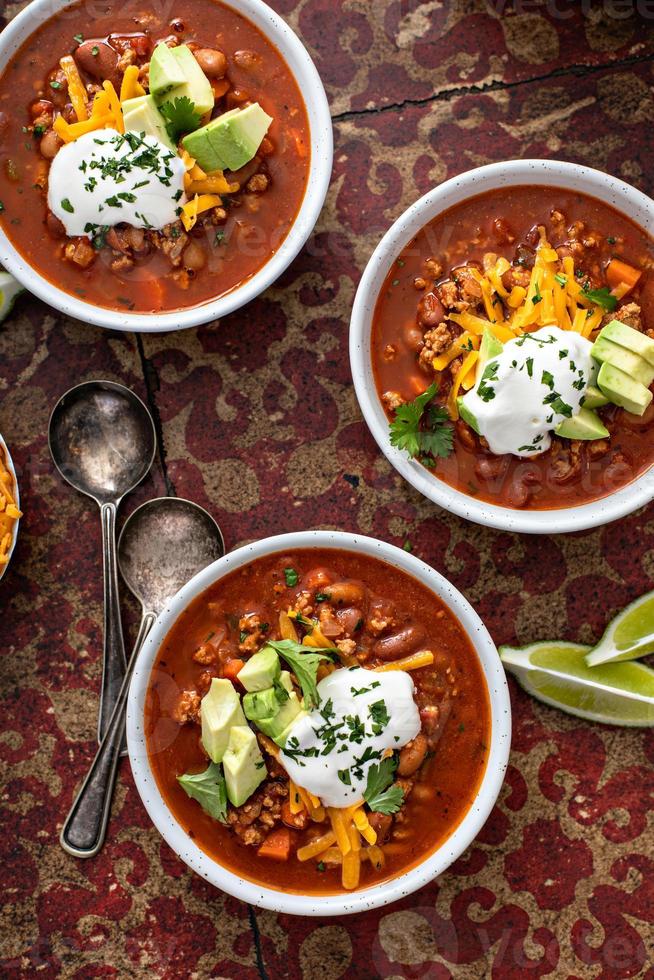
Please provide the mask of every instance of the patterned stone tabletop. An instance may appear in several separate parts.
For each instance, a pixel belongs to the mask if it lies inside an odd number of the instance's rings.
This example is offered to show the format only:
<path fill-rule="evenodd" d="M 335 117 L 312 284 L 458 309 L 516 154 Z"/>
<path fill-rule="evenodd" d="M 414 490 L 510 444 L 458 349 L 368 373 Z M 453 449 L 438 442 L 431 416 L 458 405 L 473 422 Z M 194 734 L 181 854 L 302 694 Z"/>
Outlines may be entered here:
<path fill-rule="evenodd" d="M 339 921 L 295 918 L 252 909 L 215 890 L 184 867 L 152 828 L 123 761 L 106 847 L 95 861 L 79 862 L 61 852 L 57 832 L 94 750 L 101 644 L 100 530 L 95 505 L 67 489 L 53 473 L 45 443 L 48 415 L 58 396 L 75 382 L 104 376 L 131 386 L 154 409 L 161 437 L 161 455 L 150 477 L 124 505 L 123 516 L 148 497 L 173 491 L 207 506 L 222 525 L 229 548 L 276 531 L 320 527 L 358 530 L 412 548 L 462 589 L 485 620 L 496 642 L 524 642 L 554 635 L 585 642 L 597 637 L 613 611 L 654 584 L 654 508 L 613 525 L 571 536 L 522 537 L 484 530 L 441 511 L 416 495 L 382 459 L 358 412 L 347 363 L 348 318 L 357 281 L 374 244 L 402 210 L 434 184 L 476 165 L 520 156 L 559 157 L 612 172 L 650 193 L 654 192 L 654 3 L 443 0 L 272 0 L 312 53 L 330 96 L 335 132 L 334 174 L 324 212 L 306 248 L 281 280 L 256 302 L 218 323 L 181 333 L 140 337 L 106 332 L 63 318 L 35 299 L 22 298 L 0 332 L 0 429 L 15 453 L 25 510 L 17 551 L 0 589 L 0 666 L 2 795 L 0 968 L 4 977 L 293 978 L 599 978 L 652 978 L 654 915 L 654 738 L 651 732 L 591 726 L 537 704 L 511 684 L 515 729 L 506 784 L 491 817 L 475 843 L 442 878 L 398 905 Z M 132 637 L 136 611 L 125 596 L 126 623 Z M 8 19 L 24 5 L 12 2 L 3 8 Z"/>

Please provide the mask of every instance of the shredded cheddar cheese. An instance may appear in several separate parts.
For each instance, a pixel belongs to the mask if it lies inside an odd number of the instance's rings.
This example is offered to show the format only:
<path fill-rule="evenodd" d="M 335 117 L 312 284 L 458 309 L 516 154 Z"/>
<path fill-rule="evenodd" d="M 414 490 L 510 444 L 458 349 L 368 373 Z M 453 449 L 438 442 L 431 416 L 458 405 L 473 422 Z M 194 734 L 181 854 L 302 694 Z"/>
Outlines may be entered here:
<path fill-rule="evenodd" d="M 79 123 L 88 119 L 87 102 L 87 93 L 78 71 L 77 66 L 72 56 L 68 55 L 60 59 L 60 66 L 63 71 L 67 81 L 68 91 L 72 105 Z"/>
<path fill-rule="evenodd" d="M 214 207 L 220 206 L 222 202 L 220 197 L 215 194 L 197 194 L 182 207 L 180 216 L 183 226 L 188 233 L 195 225 L 199 214 Z"/>
<path fill-rule="evenodd" d="M 144 96 L 147 93 L 139 81 L 140 68 L 136 65 L 129 65 L 125 71 L 123 77 L 120 90 L 120 102 L 122 103 L 131 99 Z"/>

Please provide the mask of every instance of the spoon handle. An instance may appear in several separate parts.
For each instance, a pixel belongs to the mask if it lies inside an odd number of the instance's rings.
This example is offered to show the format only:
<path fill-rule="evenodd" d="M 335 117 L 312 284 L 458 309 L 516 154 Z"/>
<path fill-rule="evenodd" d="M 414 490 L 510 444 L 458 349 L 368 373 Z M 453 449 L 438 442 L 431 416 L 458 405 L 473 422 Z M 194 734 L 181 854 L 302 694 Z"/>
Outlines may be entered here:
<path fill-rule="evenodd" d="M 98 741 L 103 742 L 125 673 L 126 662 L 119 603 L 116 549 L 116 518 L 117 508 L 114 503 L 104 503 L 101 507 L 104 585 L 104 640 L 102 685 L 98 727 Z"/>
<path fill-rule="evenodd" d="M 125 727 L 125 710 L 132 673 L 139 652 L 156 618 L 156 613 L 148 612 L 143 616 L 137 638 L 103 739 L 87 774 L 79 790 L 61 830 L 60 841 L 62 848 L 71 855 L 80 858 L 88 858 L 96 855 L 104 843 Z"/>

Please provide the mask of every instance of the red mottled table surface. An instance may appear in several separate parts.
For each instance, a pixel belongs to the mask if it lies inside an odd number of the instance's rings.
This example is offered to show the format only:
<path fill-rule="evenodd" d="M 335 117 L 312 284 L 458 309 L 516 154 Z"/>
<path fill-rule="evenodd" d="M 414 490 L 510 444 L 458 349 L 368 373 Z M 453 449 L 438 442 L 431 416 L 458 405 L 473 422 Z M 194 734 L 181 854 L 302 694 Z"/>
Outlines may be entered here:
<path fill-rule="evenodd" d="M 415 198 L 440 181 L 476 165 L 514 157 L 560 157 L 612 172 L 650 193 L 654 192 L 654 3 L 493 4 L 477 0 L 273 0 L 314 56 L 330 97 L 335 129 L 334 174 L 326 206 L 308 245 L 281 280 L 255 303 L 223 320 L 189 332 L 139 337 L 101 331 L 60 316 L 37 300 L 24 297 L 0 331 L 0 428 L 16 456 L 25 511 L 15 558 L 0 588 L 2 831 L 0 838 L 2 976 L 13 977 L 419 978 L 651 977 L 654 910 L 653 733 L 588 725 L 533 702 L 511 683 L 515 733 L 505 786 L 485 828 L 463 857 L 442 878 L 397 905 L 359 916 L 322 921 L 261 912 L 223 895 L 185 868 L 154 831 L 135 790 L 127 760 L 122 763 L 106 848 L 97 859 L 81 863 L 65 855 L 57 843 L 60 823 L 95 749 L 101 641 L 100 527 L 95 505 L 65 487 L 52 470 L 46 444 L 48 414 L 60 393 L 81 380 L 104 377 L 132 386 L 155 410 L 161 435 L 161 455 L 150 477 L 124 505 L 122 514 L 167 489 L 206 505 L 222 524 L 229 547 L 281 530 L 334 526 L 413 545 L 415 552 L 451 579 L 470 598 L 498 643 L 559 637 L 591 642 L 616 609 L 654 584 L 654 507 L 597 531 L 567 536 L 521 537 L 478 528 L 437 509 L 406 486 L 380 455 L 360 416 L 351 384 L 347 353 L 348 315 L 361 270 L 382 232 Z M 4 14 L 10 18 L 24 5 L 8 2 Z"/>

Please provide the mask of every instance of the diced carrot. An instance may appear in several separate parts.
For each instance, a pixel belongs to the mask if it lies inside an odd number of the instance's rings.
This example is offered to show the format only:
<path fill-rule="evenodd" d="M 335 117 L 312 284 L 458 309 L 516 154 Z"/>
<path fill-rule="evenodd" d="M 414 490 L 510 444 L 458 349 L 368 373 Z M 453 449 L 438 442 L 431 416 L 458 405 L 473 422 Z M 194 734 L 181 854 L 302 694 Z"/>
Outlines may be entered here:
<path fill-rule="evenodd" d="M 287 861 L 290 855 L 292 841 L 291 832 L 288 828 L 282 827 L 271 832 L 258 850 L 258 856 L 280 861 Z"/>
<path fill-rule="evenodd" d="M 229 661 L 224 665 L 223 672 L 224 677 L 232 681 L 236 680 L 238 672 L 244 667 L 244 661 L 240 659 L 236 658 Z"/>
<path fill-rule="evenodd" d="M 638 282 L 642 274 L 642 270 L 637 269 L 618 259 L 612 259 L 608 264 L 606 271 L 606 278 L 610 287 L 614 289 L 623 284 L 628 286 L 629 290 L 633 289 Z"/>

